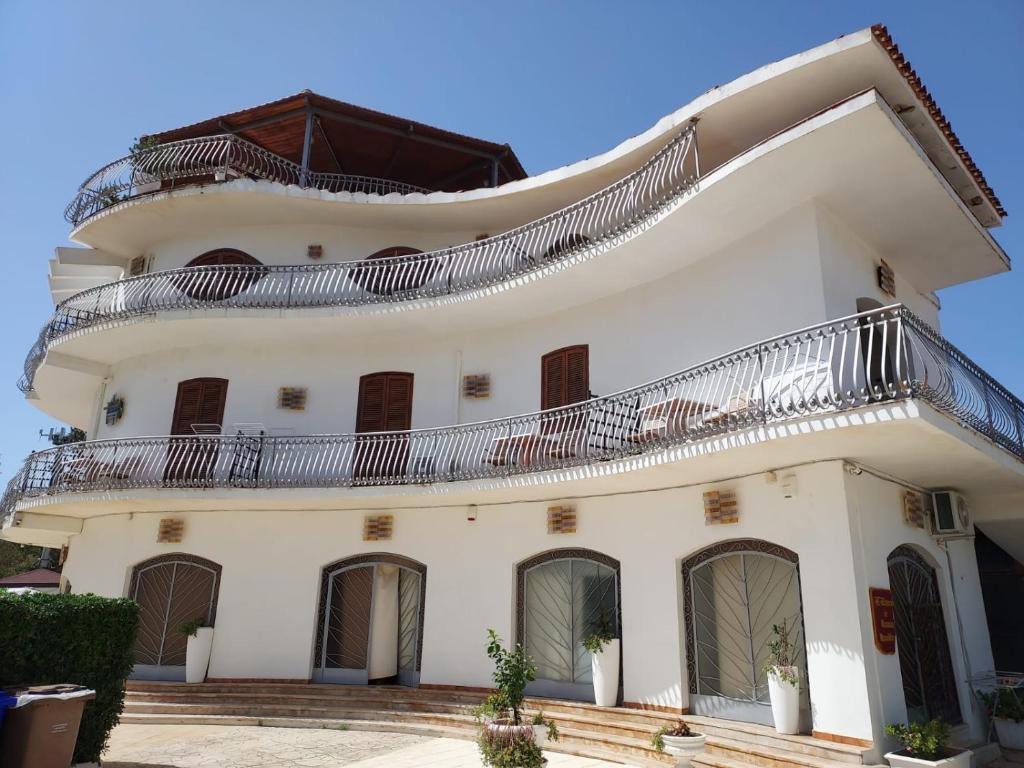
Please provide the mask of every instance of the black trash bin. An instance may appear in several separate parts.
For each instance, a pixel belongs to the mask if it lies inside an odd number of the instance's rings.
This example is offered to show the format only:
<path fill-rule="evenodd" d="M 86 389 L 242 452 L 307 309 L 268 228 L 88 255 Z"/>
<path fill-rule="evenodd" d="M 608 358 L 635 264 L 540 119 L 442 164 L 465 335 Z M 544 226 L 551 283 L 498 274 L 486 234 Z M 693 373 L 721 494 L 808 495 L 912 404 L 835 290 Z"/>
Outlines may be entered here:
<path fill-rule="evenodd" d="M 0 736 L 0 765 L 4 768 L 68 768 L 72 760 L 85 702 L 95 698 L 95 691 L 73 684 L 56 685 L 32 686 L 10 690 L 5 693 L 17 699 L 17 703 L 7 710 Z"/>

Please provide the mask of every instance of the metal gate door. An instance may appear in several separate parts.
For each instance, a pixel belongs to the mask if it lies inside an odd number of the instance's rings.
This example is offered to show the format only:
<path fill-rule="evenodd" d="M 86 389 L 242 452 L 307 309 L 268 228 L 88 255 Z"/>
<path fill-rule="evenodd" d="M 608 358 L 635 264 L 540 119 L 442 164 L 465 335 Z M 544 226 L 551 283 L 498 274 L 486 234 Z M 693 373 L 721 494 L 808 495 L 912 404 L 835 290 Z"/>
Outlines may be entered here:
<path fill-rule="evenodd" d="M 215 617 L 221 567 L 205 559 L 187 555 L 169 555 L 151 559 L 134 568 L 128 595 L 140 605 L 140 622 L 135 648 L 135 664 L 132 675 L 136 679 L 167 680 L 184 680 L 184 669 L 187 638 L 178 632 L 178 627 L 182 622 L 200 618 L 212 625 Z"/>
<path fill-rule="evenodd" d="M 912 721 L 924 722 L 939 717 L 948 723 L 961 723 L 961 715 L 941 601 L 935 570 L 910 547 L 898 547 L 888 558 L 889 577 L 894 601 L 897 645 L 908 717 Z"/>
<path fill-rule="evenodd" d="M 796 662 L 800 670 L 802 694 L 801 709 L 807 709 L 805 656 L 798 571 L 794 555 L 785 550 L 758 542 L 755 550 L 742 542 L 729 542 L 701 553 L 683 564 L 683 579 L 691 711 L 697 714 L 768 724 L 773 723 L 767 687 L 767 677 L 763 669 L 768 658 L 768 643 L 773 637 L 772 626 L 786 621 L 796 650 Z"/>
<path fill-rule="evenodd" d="M 582 641 L 598 627 L 603 619 L 611 628 L 615 636 L 619 637 L 618 573 L 615 567 L 582 557 L 563 557 L 549 560 L 527 568 L 523 574 L 522 641 L 537 667 L 537 679 L 526 688 L 530 694 L 582 700 L 593 700 L 590 654 L 582 646 Z"/>
<path fill-rule="evenodd" d="M 394 677 L 401 685 L 418 685 L 422 639 L 422 621 L 425 586 L 425 567 L 404 558 L 385 556 L 368 558 L 361 555 L 326 567 L 323 574 L 313 679 L 319 682 L 346 684 L 368 684 L 372 667 L 384 666 L 394 670 Z M 373 656 L 373 648 L 385 648 L 394 658 L 380 659 Z M 397 589 L 390 589 L 396 569 Z"/>

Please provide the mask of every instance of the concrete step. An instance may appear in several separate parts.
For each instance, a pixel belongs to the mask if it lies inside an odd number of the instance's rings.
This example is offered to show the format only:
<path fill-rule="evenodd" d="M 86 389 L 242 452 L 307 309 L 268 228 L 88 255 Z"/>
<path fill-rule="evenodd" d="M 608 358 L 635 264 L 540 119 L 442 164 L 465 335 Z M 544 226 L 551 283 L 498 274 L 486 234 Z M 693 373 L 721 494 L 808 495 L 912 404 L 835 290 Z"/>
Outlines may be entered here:
<path fill-rule="evenodd" d="M 266 714 L 337 718 L 358 717 L 359 713 L 375 711 L 414 712 L 469 716 L 473 713 L 474 704 L 453 702 L 442 699 L 402 695 L 352 696 L 320 695 L 314 691 L 292 693 L 288 696 L 254 691 L 245 694 L 168 691 L 164 692 L 132 691 L 126 699 L 126 711 L 155 714 L 175 712 L 174 706 L 188 705 L 190 714 L 205 714 L 230 713 L 239 714 Z M 795 752 L 838 762 L 860 764 L 862 749 L 800 736 L 784 736 L 767 727 L 743 723 L 725 723 L 708 718 L 686 716 L 687 723 L 708 736 Z M 529 706 L 525 712 L 530 716 L 540 709 L 560 726 L 649 741 L 658 728 L 673 719 L 620 709 L 608 711 L 545 700 L 542 706 Z"/>
<path fill-rule="evenodd" d="M 410 732 L 459 732 L 472 739 L 479 726 L 471 712 L 485 696 L 485 692 L 403 688 L 398 686 L 344 686 L 308 684 L 226 683 L 187 684 L 131 681 L 127 693 L 123 722 L 230 722 L 234 724 L 266 724 L 270 722 L 314 723 L 304 727 L 342 727 L 338 724 L 359 723 L 361 728 Z M 657 729 L 680 718 L 671 714 L 627 708 L 604 708 L 581 702 L 532 698 L 527 701 L 527 715 L 539 710 L 556 722 L 563 737 L 556 749 L 591 757 L 612 758 L 645 765 L 665 765 L 673 762 L 652 748 L 651 739 Z M 805 736 L 784 736 L 767 726 L 686 715 L 685 721 L 707 736 L 707 748 L 699 763 L 714 768 L 846 768 L 863 763 L 863 749 Z"/>

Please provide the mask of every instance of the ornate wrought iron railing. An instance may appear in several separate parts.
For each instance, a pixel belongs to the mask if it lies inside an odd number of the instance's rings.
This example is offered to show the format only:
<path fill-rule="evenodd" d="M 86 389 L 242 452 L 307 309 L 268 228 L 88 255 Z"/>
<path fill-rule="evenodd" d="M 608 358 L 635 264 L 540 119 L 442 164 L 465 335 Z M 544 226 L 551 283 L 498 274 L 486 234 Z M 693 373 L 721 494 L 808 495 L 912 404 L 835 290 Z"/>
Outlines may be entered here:
<path fill-rule="evenodd" d="M 28 354 L 19 388 L 31 392 L 34 375 L 51 343 L 74 331 L 162 312 L 210 308 L 246 308 L 261 309 L 351 306 L 430 299 L 489 287 L 548 267 L 630 233 L 693 189 L 699 174 L 694 126 L 686 127 L 638 169 L 609 186 L 576 203 L 500 235 L 428 253 L 341 263 L 290 266 L 234 265 L 183 268 L 147 274 L 88 289 L 61 302 Z"/>
<path fill-rule="evenodd" d="M 907 309 L 899 305 L 814 326 L 755 344 L 644 385 L 558 409 L 481 422 L 402 432 L 279 437 L 260 434 L 171 436 L 89 441 L 33 453 L 10 483 L 0 506 L 0 515 L 11 513 L 22 498 L 72 492 L 156 488 L 305 488 L 426 484 L 493 478 L 574 467 L 644 454 L 714 436 L 812 415 L 918 398 L 1024 460 L 1024 404 Z"/>
<path fill-rule="evenodd" d="M 65 210 L 65 219 L 74 226 L 108 207 L 134 197 L 189 184 L 209 183 L 242 176 L 310 187 L 331 192 L 357 192 L 382 195 L 391 193 L 408 194 L 416 192 L 426 193 L 432 190 L 396 181 L 356 175 L 304 171 L 300 165 L 234 135 L 225 134 L 177 141 L 137 150 L 101 168 L 85 181 Z"/>

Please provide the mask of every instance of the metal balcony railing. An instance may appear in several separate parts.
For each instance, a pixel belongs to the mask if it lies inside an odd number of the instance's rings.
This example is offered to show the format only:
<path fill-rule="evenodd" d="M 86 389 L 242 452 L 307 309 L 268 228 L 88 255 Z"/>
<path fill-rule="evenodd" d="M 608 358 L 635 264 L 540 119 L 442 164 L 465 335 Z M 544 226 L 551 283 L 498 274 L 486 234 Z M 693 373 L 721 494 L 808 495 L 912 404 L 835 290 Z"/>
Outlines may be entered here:
<path fill-rule="evenodd" d="M 51 343 L 72 332 L 162 312 L 211 308 L 283 309 L 349 306 L 431 299 L 486 288 L 551 266 L 639 230 L 650 219 L 693 189 L 699 176 L 695 126 L 686 127 L 637 170 L 609 186 L 576 203 L 500 235 L 428 253 L 339 263 L 291 266 L 233 265 L 183 268 L 147 274 L 88 289 L 61 302 L 27 356 L 19 385 L 23 392 L 30 392 L 35 374 Z"/>
<path fill-rule="evenodd" d="M 306 171 L 299 165 L 235 135 L 224 134 L 172 142 L 136 151 L 101 168 L 85 181 L 65 210 L 65 219 L 74 226 L 105 209 L 133 197 L 192 184 L 203 184 L 242 176 L 310 187 L 331 192 L 357 192 L 382 195 L 389 194 L 430 193 L 428 189 L 401 182 L 364 176 Z"/>
<path fill-rule="evenodd" d="M 0 504 L 0 516 L 12 513 L 20 499 L 54 494 L 150 488 L 293 488 L 409 485 L 484 479 L 575 467 L 645 454 L 709 437 L 808 416 L 918 398 L 1024 460 L 1024 404 L 903 306 L 893 305 L 770 339 L 641 386 L 558 409 L 475 423 L 401 432 L 278 437 L 259 434 L 172 436 L 86 441 L 33 453 L 11 481 Z"/>

